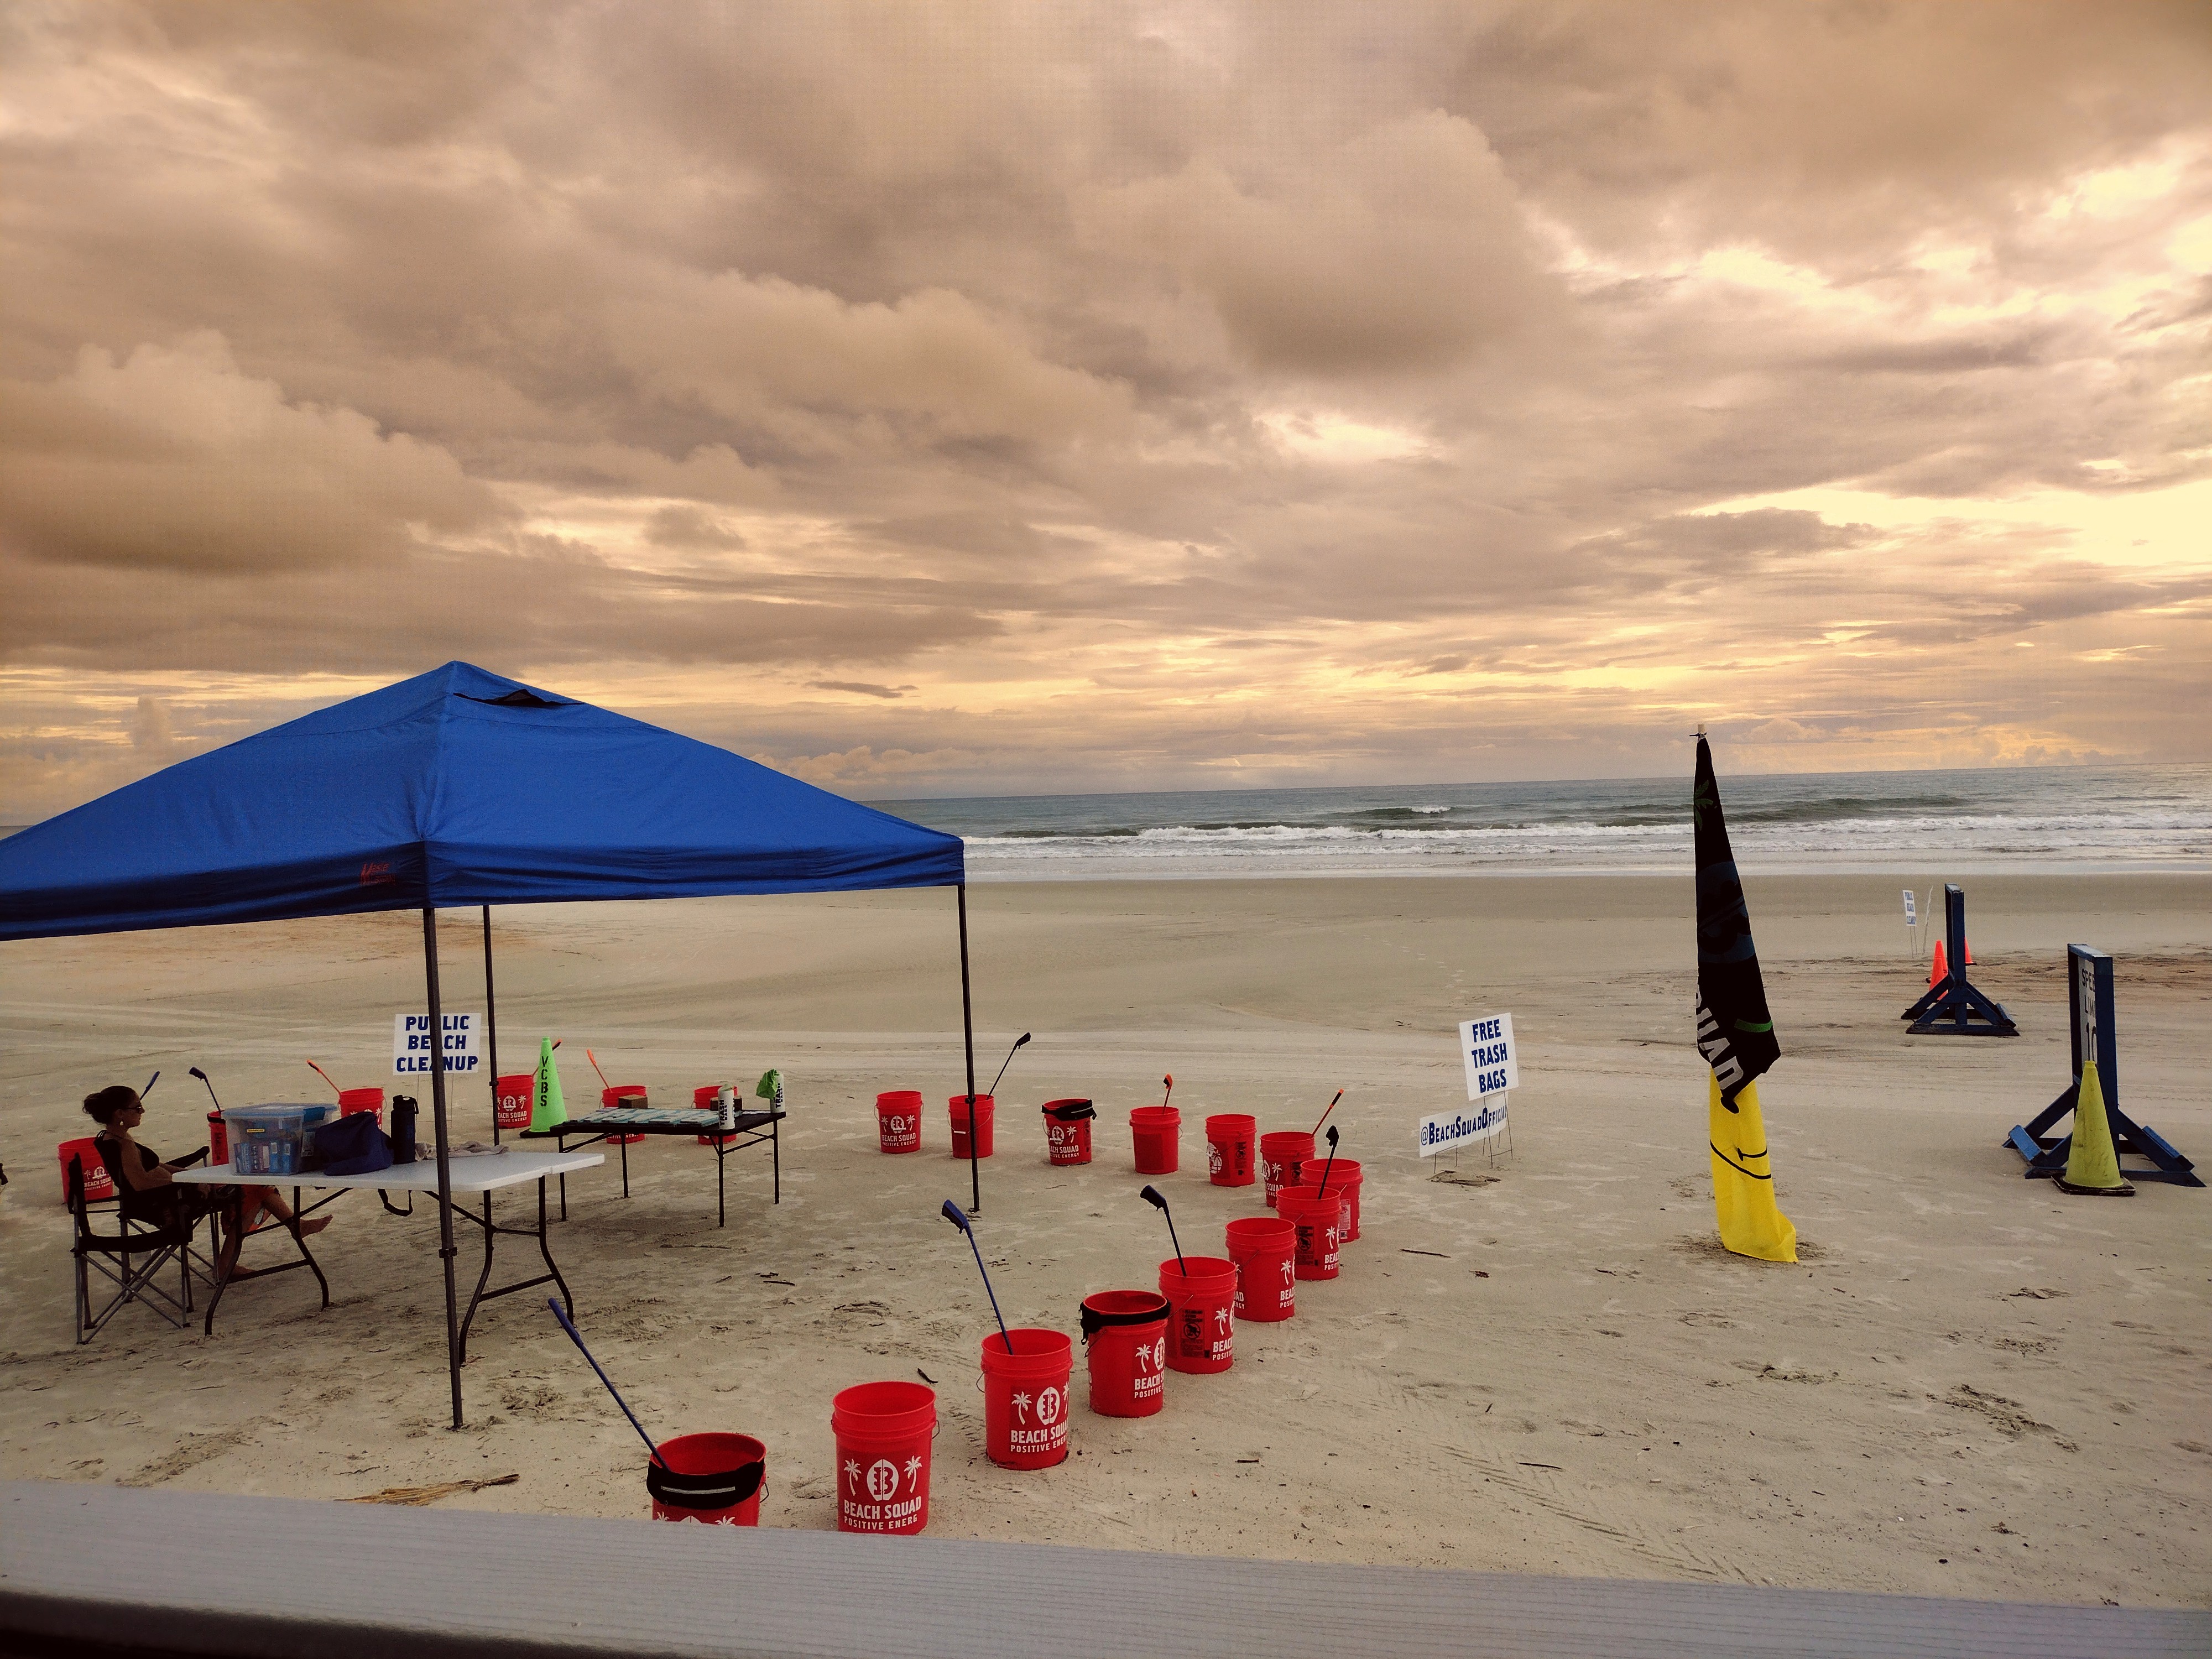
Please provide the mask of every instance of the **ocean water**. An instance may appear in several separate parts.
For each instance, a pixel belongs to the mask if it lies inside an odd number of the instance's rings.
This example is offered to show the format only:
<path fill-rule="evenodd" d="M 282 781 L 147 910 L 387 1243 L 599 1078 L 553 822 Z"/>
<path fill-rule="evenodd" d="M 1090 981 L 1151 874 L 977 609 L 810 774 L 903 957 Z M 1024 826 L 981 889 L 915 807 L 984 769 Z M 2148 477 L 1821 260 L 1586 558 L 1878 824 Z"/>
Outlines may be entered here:
<path fill-rule="evenodd" d="M 971 880 L 1599 872 L 1686 872 L 1691 863 L 1690 775 L 1686 764 L 1678 776 L 1660 779 L 957 799 L 872 802 L 898 815 L 964 837 Z M 1722 797 L 1739 864 L 1759 871 L 1962 872 L 1978 869 L 2212 871 L 2212 765 L 2136 765 L 1721 777 Z"/>

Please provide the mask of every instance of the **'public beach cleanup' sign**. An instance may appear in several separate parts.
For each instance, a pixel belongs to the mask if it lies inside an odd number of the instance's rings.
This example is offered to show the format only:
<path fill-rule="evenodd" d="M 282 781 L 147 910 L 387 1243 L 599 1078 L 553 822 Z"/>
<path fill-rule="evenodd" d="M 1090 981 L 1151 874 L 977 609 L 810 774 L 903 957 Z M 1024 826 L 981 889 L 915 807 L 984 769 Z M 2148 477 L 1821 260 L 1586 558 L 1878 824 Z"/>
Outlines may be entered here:
<path fill-rule="evenodd" d="M 1510 1014 L 1498 1014 L 1460 1023 L 1459 1034 L 1469 1103 L 1474 1103 L 1474 1109 L 1431 1114 L 1419 1120 L 1419 1153 L 1424 1158 L 1492 1139 L 1507 1128 L 1508 1091 L 1518 1086 L 1518 1072 Z"/>
<path fill-rule="evenodd" d="M 483 1018 L 477 1012 L 450 1012 L 443 1014 L 445 1068 L 448 1074 L 470 1073 L 480 1068 L 483 1062 L 481 1038 Z M 404 1014 L 393 1017 L 394 1071 L 403 1074 L 428 1074 L 432 1068 L 430 1022 L 427 1015 Z"/>

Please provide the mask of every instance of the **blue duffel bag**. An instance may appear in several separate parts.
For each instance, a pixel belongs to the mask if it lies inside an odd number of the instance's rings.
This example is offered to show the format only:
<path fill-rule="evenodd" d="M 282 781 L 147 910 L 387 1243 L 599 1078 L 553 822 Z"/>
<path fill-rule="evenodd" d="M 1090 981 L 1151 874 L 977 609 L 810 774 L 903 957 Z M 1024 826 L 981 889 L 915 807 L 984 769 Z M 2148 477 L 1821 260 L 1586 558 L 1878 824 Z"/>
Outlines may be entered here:
<path fill-rule="evenodd" d="M 368 1174 L 391 1168 L 394 1161 L 389 1141 L 371 1112 L 362 1112 L 345 1115 L 316 1128 L 315 1145 L 325 1174 L 339 1176 Z"/>

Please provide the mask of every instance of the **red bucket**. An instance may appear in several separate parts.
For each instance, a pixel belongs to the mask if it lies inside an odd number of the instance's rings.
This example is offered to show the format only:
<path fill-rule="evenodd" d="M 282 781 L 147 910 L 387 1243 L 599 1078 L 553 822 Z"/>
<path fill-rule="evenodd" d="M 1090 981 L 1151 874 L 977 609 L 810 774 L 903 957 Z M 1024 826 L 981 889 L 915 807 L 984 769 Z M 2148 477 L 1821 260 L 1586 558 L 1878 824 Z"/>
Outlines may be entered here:
<path fill-rule="evenodd" d="M 96 1139 L 84 1138 L 59 1143 L 58 1148 L 64 1203 L 68 1201 L 70 1167 L 73 1158 L 82 1163 L 84 1197 L 88 1203 L 112 1200 L 116 1195 L 112 1177 L 101 1157 Z"/>
<path fill-rule="evenodd" d="M 1275 1208 L 1280 1190 L 1298 1185 L 1304 1164 L 1315 1152 L 1315 1139 L 1310 1132 L 1274 1132 L 1261 1135 L 1259 1141 L 1261 1170 L 1267 1205 Z"/>
<path fill-rule="evenodd" d="M 1254 1183 L 1256 1118 L 1248 1115 L 1222 1115 L 1209 1116 L 1205 1120 L 1210 1180 L 1216 1186 L 1238 1187 Z"/>
<path fill-rule="evenodd" d="M 694 1109 L 715 1110 L 718 1107 L 721 1085 L 696 1085 L 694 1091 Z M 733 1139 L 733 1135 L 714 1133 L 701 1133 L 696 1138 L 696 1144 L 702 1146 L 720 1146 Z M 744 1109 L 741 1103 L 733 1103 L 735 1110 Z"/>
<path fill-rule="evenodd" d="M 1311 1187 L 1286 1188 L 1279 1196 L 1278 1211 L 1282 1218 L 1293 1224 L 1297 1233 L 1295 1277 L 1303 1280 L 1334 1279 L 1340 1273 L 1340 1246 L 1347 1200 L 1333 1185 L 1327 1194 Z"/>
<path fill-rule="evenodd" d="M 1136 1171 L 1144 1175 L 1175 1174 L 1179 1167 L 1179 1109 L 1168 1106 L 1136 1108 L 1130 1113 Z"/>
<path fill-rule="evenodd" d="M 209 1164 L 210 1167 L 219 1167 L 229 1163 L 227 1122 L 219 1109 L 210 1111 L 207 1115 L 209 1129 Z"/>
<path fill-rule="evenodd" d="M 1255 1322 L 1277 1322 L 1295 1316 L 1296 1228 L 1290 1220 L 1270 1217 L 1233 1219 L 1226 1224 L 1227 1252 L 1238 1271 L 1234 1310 L 1238 1317 Z"/>
<path fill-rule="evenodd" d="M 923 1096 L 915 1090 L 878 1093 L 876 1103 L 878 1115 L 880 1151 L 888 1155 L 916 1152 L 921 1148 Z"/>
<path fill-rule="evenodd" d="M 602 1109 L 642 1109 L 647 1107 L 648 1091 L 643 1085 L 611 1085 L 603 1089 L 600 1102 Z M 646 1138 L 642 1133 L 609 1134 L 605 1138 L 606 1144 L 621 1145 L 639 1143 Z"/>
<path fill-rule="evenodd" d="M 1170 1307 L 1165 1297 L 1151 1291 L 1111 1291 L 1092 1294 L 1081 1303 L 1080 1322 L 1088 1353 L 1091 1410 L 1100 1415 L 1130 1418 L 1157 1414 L 1164 1402 L 1165 1331 Z"/>
<path fill-rule="evenodd" d="M 535 1078 L 534 1072 L 500 1077 L 497 1080 L 495 1096 L 495 1123 L 500 1129 L 527 1129 L 532 1120 Z"/>
<path fill-rule="evenodd" d="M 1000 1466 L 1018 1469 L 1036 1469 L 1054 1466 L 1066 1458 L 1069 1410 L 1068 1388 L 1073 1365 L 1072 1340 L 1060 1332 L 1033 1328 L 1013 1328 L 1004 1334 L 988 1334 L 981 1342 L 981 1365 L 985 1406 L 987 1456 Z"/>
<path fill-rule="evenodd" d="M 1089 1164 L 1091 1156 L 1091 1121 L 1097 1114 L 1092 1102 L 1087 1099 L 1068 1098 L 1047 1102 L 1042 1109 L 1047 1138 L 1048 1163 L 1055 1167 Z"/>
<path fill-rule="evenodd" d="M 1326 1168 L 1328 1190 L 1343 1195 L 1347 1208 L 1340 1243 L 1355 1242 L 1359 1237 L 1360 1197 L 1364 1182 L 1361 1164 L 1355 1161 L 1339 1158 L 1331 1167 L 1324 1164 L 1308 1164 L 1302 1184 L 1319 1185 Z"/>
<path fill-rule="evenodd" d="M 994 1146 L 994 1097 L 989 1095 L 978 1095 L 974 1097 L 974 1119 L 975 1125 L 975 1145 L 973 1156 L 979 1159 L 992 1157 Z M 952 1156 L 963 1161 L 970 1158 L 969 1134 L 969 1099 L 964 1095 L 950 1098 Z"/>
<path fill-rule="evenodd" d="M 836 1444 L 839 1531 L 906 1535 L 921 1533 L 927 1524 L 930 1454 L 937 1419 L 934 1391 L 919 1383 L 891 1381 L 865 1383 L 843 1389 L 833 1397 L 831 1425 Z"/>
<path fill-rule="evenodd" d="M 1170 1303 L 1167 1363 L 1170 1370 L 1206 1375 L 1226 1370 L 1233 1363 L 1233 1307 L 1237 1276 L 1234 1262 L 1221 1258 L 1188 1257 L 1187 1276 L 1183 1263 L 1171 1258 L 1159 1265 L 1159 1291 Z"/>
<path fill-rule="evenodd" d="M 368 1112 L 374 1114 L 377 1121 L 381 1127 L 384 1103 L 384 1089 L 375 1088 L 344 1090 L 340 1091 L 338 1105 L 340 1116 Z"/>
<path fill-rule="evenodd" d="M 680 1437 L 659 1443 L 659 1462 L 648 1462 L 647 1482 L 653 1520 L 757 1527 L 765 1476 L 765 1446 L 757 1438 L 733 1433 L 701 1433 Z"/>

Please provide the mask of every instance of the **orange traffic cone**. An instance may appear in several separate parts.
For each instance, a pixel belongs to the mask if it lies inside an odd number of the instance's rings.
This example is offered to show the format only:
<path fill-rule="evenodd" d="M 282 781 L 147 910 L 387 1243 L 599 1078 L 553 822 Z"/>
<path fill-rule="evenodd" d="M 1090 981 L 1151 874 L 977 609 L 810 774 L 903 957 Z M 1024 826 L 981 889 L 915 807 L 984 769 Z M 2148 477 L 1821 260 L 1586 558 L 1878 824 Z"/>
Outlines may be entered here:
<path fill-rule="evenodd" d="M 1948 975 L 1946 944 L 1941 938 L 1935 944 L 1928 984 L 1931 989 L 1940 984 Z M 1970 942 L 1966 942 L 1965 949 L 1966 964 L 1971 966 L 1974 962 Z"/>

